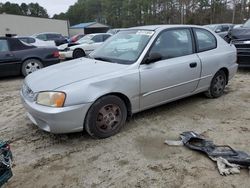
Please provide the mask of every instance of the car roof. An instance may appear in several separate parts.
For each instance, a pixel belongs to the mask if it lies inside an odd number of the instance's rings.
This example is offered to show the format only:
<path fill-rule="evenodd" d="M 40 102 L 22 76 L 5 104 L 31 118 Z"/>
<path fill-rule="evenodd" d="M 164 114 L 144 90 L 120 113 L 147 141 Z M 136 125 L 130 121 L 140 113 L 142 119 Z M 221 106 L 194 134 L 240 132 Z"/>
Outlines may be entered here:
<path fill-rule="evenodd" d="M 150 30 L 155 31 L 159 29 L 159 30 L 171 28 L 177 28 L 175 27 L 181 28 L 185 28 L 189 27 L 192 28 L 190 27 L 203 28 L 204 30 L 204 27 L 196 25 L 184 25 L 176 24 L 174 25 L 152 25 L 140 26 L 129 28 L 128 27 L 128 31 L 130 29 L 139 29 Z"/>
<path fill-rule="evenodd" d="M 16 36 L 13 38 L 33 38 L 35 37 L 29 36 Z"/>
<path fill-rule="evenodd" d="M 111 35 L 108 33 L 92 33 L 89 35 Z"/>
<path fill-rule="evenodd" d="M 220 24 L 209 24 L 204 26 L 213 26 L 226 25 L 234 25 L 230 23 L 222 23 Z"/>
<path fill-rule="evenodd" d="M 62 35 L 60 33 L 52 32 L 44 32 L 40 33 L 37 33 L 33 35 L 34 37 L 34 35 L 47 34 L 57 34 Z"/>

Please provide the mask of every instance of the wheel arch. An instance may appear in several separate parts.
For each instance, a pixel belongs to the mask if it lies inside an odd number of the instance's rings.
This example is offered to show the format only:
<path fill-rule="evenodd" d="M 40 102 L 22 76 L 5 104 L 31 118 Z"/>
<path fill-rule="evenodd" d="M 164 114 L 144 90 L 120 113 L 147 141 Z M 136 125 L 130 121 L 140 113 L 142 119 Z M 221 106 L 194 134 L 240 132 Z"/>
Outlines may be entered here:
<path fill-rule="evenodd" d="M 73 54 L 78 50 L 82 51 L 86 56 L 85 50 L 81 48 L 77 47 L 79 48 L 75 48 L 73 51 Z"/>
<path fill-rule="evenodd" d="M 129 99 L 125 94 L 117 92 L 111 92 L 113 93 L 108 93 L 101 96 L 95 99 L 91 106 L 88 109 L 85 117 L 84 118 L 83 125 L 83 129 L 85 129 L 85 124 L 87 115 L 89 112 L 89 111 L 93 105 L 96 101 L 103 97 L 112 95 L 120 98 L 124 103 L 127 109 L 127 118 L 131 118 L 132 116 L 132 108 L 131 103 Z"/>
<path fill-rule="evenodd" d="M 43 62 L 41 58 L 37 57 L 26 57 L 22 60 L 22 64 L 26 61 L 30 59 L 34 59 L 38 60 L 42 63 Z"/>
<path fill-rule="evenodd" d="M 229 70 L 225 67 L 222 68 L 218 71 L 223 71 L 225 73 L 226 77 L 226 84 L 228 84 L 229 78 Z"/>

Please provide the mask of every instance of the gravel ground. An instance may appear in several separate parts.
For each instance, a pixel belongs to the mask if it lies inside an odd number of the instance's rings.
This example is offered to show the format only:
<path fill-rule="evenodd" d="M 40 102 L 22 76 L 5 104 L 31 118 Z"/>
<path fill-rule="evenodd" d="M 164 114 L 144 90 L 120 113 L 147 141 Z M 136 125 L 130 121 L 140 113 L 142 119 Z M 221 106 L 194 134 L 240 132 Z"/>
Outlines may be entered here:
<path fill-rule="evenodd" d="M 4 187 L 23 187 L 27 188 L 40 187 L 134 187 L 215 187 L 221 188 L 238 187 L 250 187 L 250 175 L 246 169 L 241 170 L 241 174 L 222 177 L 218 172 L 215 164 L 205 156 L 183 147 L 171 147 L 163 144 L 165 139 L 178 139 L 180 132 L 192 130 L 202 134 L 212 140 L 217 144 L 227 144 L 233 147 L 250 153 L 250 70 L 240 70 L 227 87 L 224 95 L 218 99 L 207 99 L 201 94 L 145 111 L 137 114 L 129 121 L 119 134 L 110 138 L 102 140 L 96 140 L 89 137 L 85 132 L 63 135 L 54 135 L 40 130 L 27 119 L 19 98 L 19 92 L 22 82 L 22 78 L 9 78 L 0 80 L 0 139 L 11 140 L 11 146 L 14 156 L 13 178 Z"/>

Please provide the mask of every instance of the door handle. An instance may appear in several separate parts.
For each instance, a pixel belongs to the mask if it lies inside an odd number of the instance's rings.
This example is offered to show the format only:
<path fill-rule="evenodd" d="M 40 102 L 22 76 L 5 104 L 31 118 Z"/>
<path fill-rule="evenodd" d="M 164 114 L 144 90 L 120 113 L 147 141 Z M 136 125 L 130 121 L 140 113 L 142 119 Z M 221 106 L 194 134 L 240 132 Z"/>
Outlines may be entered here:
<path fill-rule="evenodd" d="M 189 67 L 190 65 L 190 68 L 193 68 L 197 67 L 197 63 L 195 62 L 191 63 L 190 63 Z"/>

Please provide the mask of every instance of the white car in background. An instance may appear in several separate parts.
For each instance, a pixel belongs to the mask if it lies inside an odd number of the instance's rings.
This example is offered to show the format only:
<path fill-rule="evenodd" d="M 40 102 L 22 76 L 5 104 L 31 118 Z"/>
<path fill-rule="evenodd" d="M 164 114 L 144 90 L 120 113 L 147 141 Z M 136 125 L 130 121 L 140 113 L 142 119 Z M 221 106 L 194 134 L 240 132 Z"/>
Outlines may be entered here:
<path fill-rule="evenodd" d="M 73 58 L 74 59 L 78 58 L 83 57 L 89 54 L 100 46 L 106 40 L 113 35 L 106 33 L 97 33 L 95 34 L 89 34 L 77 41 L 77 43 L 64 44 L 59 46 L 58 48 L 61 60 L 62 59 L 69 59 Z"/>
<path fill-rule="evenodd" d="M 26 36 L 19 36 L 15 37 L 17 38 L 23 42 L 28 43 L 26 44 L 30 44 L 34 46 L 41 47 L 55 47 L 56 45 L 54 41 L 44 41 L 34 37 Z"/>

